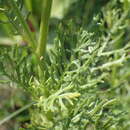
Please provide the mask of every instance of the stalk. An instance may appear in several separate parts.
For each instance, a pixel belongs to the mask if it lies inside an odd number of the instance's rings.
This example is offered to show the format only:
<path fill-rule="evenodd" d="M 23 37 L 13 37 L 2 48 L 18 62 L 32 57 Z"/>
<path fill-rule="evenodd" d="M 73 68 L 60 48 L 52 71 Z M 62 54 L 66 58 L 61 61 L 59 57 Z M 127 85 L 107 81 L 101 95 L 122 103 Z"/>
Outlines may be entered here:
<path fill-rule="evenodd" d="M 0 121 L 0 125 L 1 125 L 15 117 L 22 112 L 29 108 L 34 104 L 36 103 L 32 102 L 31 103 L 26 105 L 13 113 L 2 120 Z"/>
<path fill-rule="evenodd" d="M 22 15 L 21 14 L 21 13 L 17 6 L 15 1 L 14 0 L 10 0 L 10 4 L 12 5 L 13 9 L 14 12 L 22 26 L 25 32 L 25 34 L 27 38 L 27 40 L 28 40 L 31 47 L 36 50 L 36 42 L 29 28 Z"/>
<path fill-rule="evenodd" d="M 47 39 L 48 33 L 49 23 L 50 13 L 51 15 L 51 11 L 52 1 L 54 0 L 43 0 L 42 6 L 42 10 L 43 10 L 41 15 L 41 19 L 40 30 L 39 39 L 38 46 L 36 52 L 39 59 L 43 56 L 45 55 L 46 49 Z"/>

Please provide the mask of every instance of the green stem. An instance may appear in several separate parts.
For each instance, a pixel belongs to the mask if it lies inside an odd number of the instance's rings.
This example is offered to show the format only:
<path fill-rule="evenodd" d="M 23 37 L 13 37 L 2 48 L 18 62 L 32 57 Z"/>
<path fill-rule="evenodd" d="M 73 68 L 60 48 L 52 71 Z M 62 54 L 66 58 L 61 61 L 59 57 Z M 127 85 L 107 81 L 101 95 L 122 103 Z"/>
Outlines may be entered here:
<path fill-rule="evenodd" d="M 39 58 L 45 55 L 46 47 L 48 32 L 49 24 L 49 20 L 51 12 L 52 1 L 54 0 L 44 0 L 43 3 L 42 9 L 43 9 L 41 17 L 40 32 L 39 38 L 39 42 L 36 53 L 37 53 L 37 54 Z"/>
<path fill-rule="evenodd" d="M 31 103 L 26 105 L 20 109 L 8 116 L 2 120 L 0 121 L 0 125 L 1 125 L 13 118 L 22 112 L 30 107 L 34 104 L 36 103 L 33 102 Z"/>
<path fill-rule="evenodd" d="M 32 34 L 29 28 L 22 15 L 21 14 L 21 13 L 17 6 L 15 1 L 14 0 L 10 0 L 10 2 L 12 6 L 14 12 L 22 26 L 25 32 L 25 34 L 27 38 L 27 39 L 30 43 L 30 46 L 34 49 L 36 49 L 36 42 L 32 35 Z"/>

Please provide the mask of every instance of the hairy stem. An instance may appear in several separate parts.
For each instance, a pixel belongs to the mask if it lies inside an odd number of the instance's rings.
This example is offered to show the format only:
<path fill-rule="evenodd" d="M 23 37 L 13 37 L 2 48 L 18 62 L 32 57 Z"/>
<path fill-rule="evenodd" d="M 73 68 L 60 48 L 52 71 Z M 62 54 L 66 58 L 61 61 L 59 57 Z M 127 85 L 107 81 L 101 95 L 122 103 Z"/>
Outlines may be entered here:
<path fill-rule="evenodd" d="M 39 42 L 36 53 L 37 53 L 38 57 L 40 58 L 40 57 L 45 55 L 46 47 L 47 39 L 49 24 L 49 20 L 51 12 L 52 1 L 54 0 L 45 0 L 43 1 L 43 5 L 42 8 L 43 6 L 42 11 L 43 9 L 41 17 L 40 33 L 39 38 Z"/>

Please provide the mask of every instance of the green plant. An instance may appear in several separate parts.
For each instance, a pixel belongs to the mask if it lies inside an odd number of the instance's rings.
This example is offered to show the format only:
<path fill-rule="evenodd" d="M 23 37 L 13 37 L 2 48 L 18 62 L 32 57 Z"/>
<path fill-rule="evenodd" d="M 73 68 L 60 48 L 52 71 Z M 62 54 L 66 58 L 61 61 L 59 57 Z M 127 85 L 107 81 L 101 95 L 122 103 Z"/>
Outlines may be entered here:
<path fill-rule="evenodd" d="M 52 0 L 44 0 L 43 3 L 44 10 L 41 14 L 41 19 L 40 32 L 37 38 L 30 30 L 19 8 L 22 3 L 17 3 L 13 0 L 10 0 L 8 4 L 12 7 L 10 12 L 8 12 L 8 8 L 3 5 L 1 11 L 7 16 L 6 19 L 10 21 L 11 25 L 13 25 L 15 21 L 15 26 L 22 27 L 22 31 L 16 28 L 17 33 L 22 36 L 28 45 L 23 47 L 18 45 L 8 46 L 1 45 L 0 50 L 0 76 L 7 76 L 0 82 L 11 82 L 16 83 L 19 87 L 24 89 L 30 96 L 29 104 L 25 106 L 0 122 L 1 124 L 15 116 L 24 110 L 30 107 L 30 123 L 24 128 L 19 129 L 43 130 L 41 129 L 50 130 L 84 130 L 88 129 L 93 130 L 117 130 L 115 129 L 126 130 L 130 128 L 129 114 L 129 85 L 130 81 L 129 79 L 130 73 L 129 69 L 130 49 L 130 40 L 128 34 L 130 34 L 129 23 L 129 13 L 130 11 L 128 6 L 129 2 L 125 0 L 121 2 L 117 0 L 110 1 L 102 10 L 103 11 L 94 16 L 93 20 L 87 29 L 84 28 L 84 20 L 81 28 L 75 26 L 75 21 L 73 20 L 61 21 L 57 28 L 57 35 L 54 41 L 54 46 L 47 50 L 46 47 L 48 32 L 49 20 Z M 84 19 L 86 19 L 84 15 Z"/>

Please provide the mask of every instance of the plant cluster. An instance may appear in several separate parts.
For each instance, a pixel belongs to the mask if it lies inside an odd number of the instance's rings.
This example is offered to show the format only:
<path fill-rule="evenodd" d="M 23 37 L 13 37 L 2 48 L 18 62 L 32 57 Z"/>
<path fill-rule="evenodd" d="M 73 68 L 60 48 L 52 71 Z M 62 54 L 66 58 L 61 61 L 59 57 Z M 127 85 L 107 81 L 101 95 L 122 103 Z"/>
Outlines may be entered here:
<path fill-rule="evenodd" d="M 21 130 L 25 129 L 32 130 L 94 130 L 129 130 L 130 126 L 130 122 L 129 118 L 130 114 L 129 105 L 129 99 L 130 71 L 129 67 L 130 63 L 130 40 L 129 36 L 130 32 L 130 24 L 129 17 L 130 10 L 129 6 L 130 2 L 127 0 L 122 1 L 116 0 L 110 0 L 98 13 L 94 13 L 93 19 L 89 23 L 89 15 L 85 17 L 85 13 L 82 18 L 82 10 L 78 12 L 83 21 L 80 21 L 79 26 L 76 26 L 78 18 L 68 19 L 71 15 L 69 15 L 69 9 L 64 18 L 60 20 L 59 24 L 56 28 L 56 36 L 53 41 L 53 45 L 47 45 L 48 48 L 46 52 L 46 47 L 48 24 L 50 13 L 51 4 L 45 0 L 43 3 L 44 10 L 41 19 L 40 31 L 34 33 L 38 33 L 39 37 L 30 31 L 30 29 L 25 20 L 29 16 L 22 14 L 25 10 L 22 1 L 15 2 L 14 0 L 9 0 L 8 4 L 2 3 L 3 5 L 0 9 L 1 13 L 5 14 L 5 19 L 11 23 L 4 23 L 11 28 L 11 37 L 17 34 L 23 38 L 27 45 L 16 44 L 10 46 L 4 45 L 0 45 L 0 73 L 1 77 L 5 77 L 0 82 L 3 83 L 7 83 L 11 82 L 29 94 L 30 98 L 27 105 L 20 110 L 9 117 L 9 119 L 13 117 L 25 109 L 29 109 L 30 114 L 28 115 L 30 123 L 26 124 L 26 128 L 18 128 Z M 87 1 L 83 0 L 82 2 L 77 0 L 72 3 L 69 8 L 75 5 L 74 8 L 80 3 L 81 7 Z M 1 120 L 0 124 L 3 124 L 8 118 L 8 116 L 5 120 Z M 17 43 L 16 38 L 12 41 Z M 70 12 L 74 12 L 72 7 Z M 88 22 L 88 27 L 84 24 Z M 91 3 L 89 0 L 86 3 Z M 9 7 L 12 10 L 8 11 Z M 47 0 L 51 3 L 53 1 Z M 34 21 L 35 25 L 38 26 Z M 51 38 L 50 34 L 48 37 Z M 86 7 L 83 8 L 87 10 Z"/>

